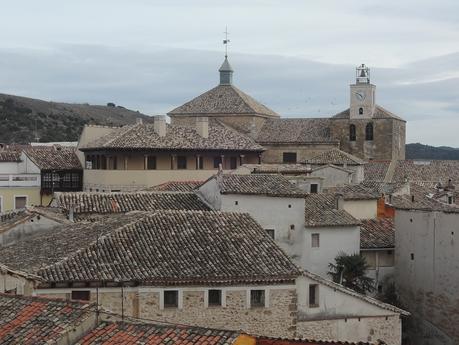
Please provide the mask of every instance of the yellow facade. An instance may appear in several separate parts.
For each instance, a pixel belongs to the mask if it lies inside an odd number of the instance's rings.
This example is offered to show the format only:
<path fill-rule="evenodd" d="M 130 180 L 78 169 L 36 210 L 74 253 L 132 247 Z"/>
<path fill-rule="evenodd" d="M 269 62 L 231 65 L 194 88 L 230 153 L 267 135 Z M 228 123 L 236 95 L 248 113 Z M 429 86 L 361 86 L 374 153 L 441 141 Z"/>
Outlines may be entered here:
<path fill-rule="evenodd" d="M 1 212 L 13 210 L 15 209 L 15 197 L 26 196 L 27 200 L 26 206 L 39 205 L 41 204 L 40 191 L 40 187 L 38 186 L 36 187 L 0 187 L 0 210 Z"/>

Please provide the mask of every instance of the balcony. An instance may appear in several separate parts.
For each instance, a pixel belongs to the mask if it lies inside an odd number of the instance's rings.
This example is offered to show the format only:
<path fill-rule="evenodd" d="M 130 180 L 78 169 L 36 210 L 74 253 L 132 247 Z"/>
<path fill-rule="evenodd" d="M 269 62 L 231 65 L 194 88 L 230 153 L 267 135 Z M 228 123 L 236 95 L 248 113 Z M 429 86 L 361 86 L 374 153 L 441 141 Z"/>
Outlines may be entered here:
<path fill-rule="evenodd" d="M 0 174 L 0 187 L 40 187 L 40 174 Z"/>

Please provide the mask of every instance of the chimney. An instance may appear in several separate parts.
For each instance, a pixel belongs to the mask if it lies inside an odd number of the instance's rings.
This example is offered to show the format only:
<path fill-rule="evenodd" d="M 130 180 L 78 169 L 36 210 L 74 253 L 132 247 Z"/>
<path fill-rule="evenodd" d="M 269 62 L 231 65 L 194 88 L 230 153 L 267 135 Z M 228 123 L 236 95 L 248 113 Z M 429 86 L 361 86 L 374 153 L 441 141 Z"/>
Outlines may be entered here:
<path fill-rule="evenodd" d="M 209 133 L 208 118 L 209 117 L 197 117 L 196 122 L 196 130 L 199 135 L 204 138 L 208 138 Z"/>
<path fill-rule="evenodd" d="M 339 210 L 343 210 L 344 202 L 344 196 L 341 194 L 336 194 L 335 198 L 336 204 L 336 209 Z"/>
<path fill-rule="evenodd" d="M 143 124 L 143 122 L 142 118 L 136 118 L 136 124 Z"/>
<path fill-rule="evenodd" d="M 166 119 L 165 115 L 156 115 L 158 116 L 154 116 L 154 130 L 157 135 L 161 137 L 164 137 L 166 134 Z"/>

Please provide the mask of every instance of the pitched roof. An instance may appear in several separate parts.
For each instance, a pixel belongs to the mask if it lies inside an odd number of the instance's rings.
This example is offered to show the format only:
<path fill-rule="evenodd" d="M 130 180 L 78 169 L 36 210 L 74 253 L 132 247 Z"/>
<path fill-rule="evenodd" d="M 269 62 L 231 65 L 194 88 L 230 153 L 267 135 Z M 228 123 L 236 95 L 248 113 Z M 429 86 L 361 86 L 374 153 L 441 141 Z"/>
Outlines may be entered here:
<path fill-rule="evenodd" d="M 154 129 L 154 124 L 144 124 L 140 123 L 121 127 L 100 138 L 81 147 L 80 150 L 95 150 L 99 149 L 112 150 L 126 149 L 135 150 L 145 149 L 166 150 L 221 150 L 254 151 L 259 152 L 264 150 L 263 147 L 254 142 L 251 138 L 229 127 L 214 119 L 210 119 L 209 124 L 208 137 L 205 138 L 199 135 L 195 127 L 191 126 L 180 126 L 167 124 L 166 135 L 162 137 L 157 134 Z"/>
<path fill-rule="evenodd" d="M 377 345 L 376 343 L 364 342 L 353 342 L 333 340 L 322 340 L 300 339 L 273 338 L 267 337 L 257 337 L 256 345 L 261 345 Z"/>
<path fill-rule="evenodd" d="M 272 110 L 257 101 L 253 98 L 232 85 L 219 85 L 188 102 L 174 109 L 167 114 L 170 115 L 197 115 L 201 116 L 212 115 L 259 115 L 271 117 L 278 117 L 279 115 Z"/>
<path fill-rule="evenodd" d="M 395 248 L 395 231 L 394 222 L 392 218 L 380 218 L 376 219 L 370 219 L 362 220 L 360 236 L 360 245 L 362 249 L 372 249 L 391 248 Z"/>
<path fill-rule="evenodd" d="M 259 283 L 290 281 L 299 275 L 299 270 L 250 215 L 243 213 L 230 213 L 210 211 L 169 211 L 135 212 L 115 217 L 107 217 L 103 221 L 71 224 L 49 231 L 32 234 L 25 239 L 7 247 L 0 248 L 0 256 L 3 264 L 13 269 L 39 275 L 47 282 L 100 281 L 120 281 L 133 280 L 147 285 L 192 284 L 237 284 L 242 282 Z"/>
<path fill-rule="evenodd" d="M 360 224 L 360 221 L 349 214 L 349 213 L 342 209 L 337 209 L 336 204 L 337 202 L 334 194 L 328 193 L 322 193 L 314 194 L 314 193 L 306 196 L 305 201 L 305 222 L 306 226 L 311 227 L 334 226 L 356 226 Z"/>
<path fill-rule="evenodd" d="M 190 192 L 177 193 L 171 192 L 160 192 L 156 191 L 150 192 L 144 191 L 142 192 L 92 193 L 79 192 L 55 193 L 56 206 L 60 207 L 68 212 L 73 208 L 75 214 L 86 213 L 97 213 L 101 214 L 114 213 L 123 213 L 133 211 L 176 210 L 207 210 L 211 209 L 195 194 Z"/>
<path fill-rule="evenodd" d="M 326 118 L 287 118 L 283 119 L 267 119 L 255 138 L 258 143 L 295 143 L 299 144 L 303 143 L 318 142 L 336 143 L 337 142 L 330 137 L 330 121 Z"/>
<path fill-rule="evenodd" d="M 20 162 L 21 160 L 21 152 L 20 150 L 8 149 L 0 149 L 0 162 Z"/>
<path fill-rule="evenodd" d="M 374 190 L 368 188 L 361 184 L 347 184 L 347 185 L 330 188 L 327 189 L 327 192 L 331 193 L 340 194 L 344 196 L 344 200 L 372 200 L 379 199 L 380 193 Z"/>
<path fill-rule="evenodd" d="M 392 182 L 402 182 L 406 180 L 417 183 L 422 182 L 428 182 L 432 185 L 440 182 L 448 181 L 450 178 L 454 184 L 459 184 L 459 160 L 399 160 L 395 169 Z"/>
<path fill-rule="evenodd" d="M 246 175 L 230 174 L 214 175 L 212 178 L 217 180 L 221 194 L 237 194 L 258 195 L 262 195 L 278 197 L 286 197 L 303 198 L 306 194 L 305 192 L 299 189 L 280 174 L 250 174 Z"/>
<path fill-rule="evenodd" d="M 373 113 L 373 118 L 378 119 L 395 119 L 403 121 L 405 121 L 405 120 L 382 107 L 378 105 L 376 105 L 374 115 Z M 346 119 L 350 118 L 350 108 L 347 109 L 333 116 L 332 119 Z"/>
<path fill-rule="evenodd" d="M 199 187 L 205 181 L 169 181 L 164 183 L 150 187 L 145 189 L 147 191 L 167 191 L 186 192 L 190 192 Z"/>
<path fill-rule="evenodd" d="M 217 330 L 197 327 L 183 326 L 148 324 L 144 323 L 108 322 L 102 322 L 99 326 L 82 338 L 76 345 L 117 344 L 125 343 L 151 345 L 163 344 L 174 345 L 232 345 L 240 334 L 239 332 L 223 330 Z"/>
<path fill-rule="evenodd" d="M 92 315 L 90 309 L 91 305 L 54 299 L 50 299 L 34 297 L 27 297 L 0 293 L 0 334 L 1 344 L 21 344 L 25 345 L 40 344 L 49 344 L 64 340 L 70 329 L 78 326 Z"/>
<path fill-rule="evenodd" d="M 352 155 L 341 150 L 337 148 L 335 148 L 328 151 L 326 151 L 312 158 L 307 160 L 307 163 L 317 165 L 331 164 L 336 165 L 361 165 L 365 163 L 364 161 L 359 158 Z"/>
<path fill-rule="evenodd" d="M 246 168 L 252 173 L 270 173 L 291 174 L 305 174 L 311 172 L 311 168 L 304 164 L 268 164 L 265 163 L 261 164 L 245 164 L 241 166 Z"/>
<path fill-rule="evenodd" d="M 76 149 L 73 147 L 49 146 L 34 146 L 28 148 L 24 150 L 25 154 L 42 170 L 81 170 L 82 168 L 81 164 L 76 154 Z"/>
<path fill-rule="evenodd" d="M 20 209 L 22 210 L 16 210 L 0 213 L 0 234 L 23 222 L 24 222 L 33 217 L 33 215 L 28 212 L 24 209 Z"/>
<path fill-rule="evenodd" d="M 371 160 L 364 165 L 364 180 L 367 181 L 380 181 L 380 182 L 384 181 L 391 162 L 391 161 L 388 160 L 380 161 L 375 160 Z"/>

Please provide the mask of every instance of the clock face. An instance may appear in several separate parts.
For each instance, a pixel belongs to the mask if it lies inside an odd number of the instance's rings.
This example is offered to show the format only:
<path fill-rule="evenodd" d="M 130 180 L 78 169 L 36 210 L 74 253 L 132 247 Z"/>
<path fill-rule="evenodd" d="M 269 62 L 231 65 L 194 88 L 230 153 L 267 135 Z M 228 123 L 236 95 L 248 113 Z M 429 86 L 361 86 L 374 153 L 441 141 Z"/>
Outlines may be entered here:
<path fill-rule="evenodd" d="M 357 91 L 355 94 L 356 99 L 359 101 L 363 101 L 366 97 L 366 95 L 364 91 Z"/>

